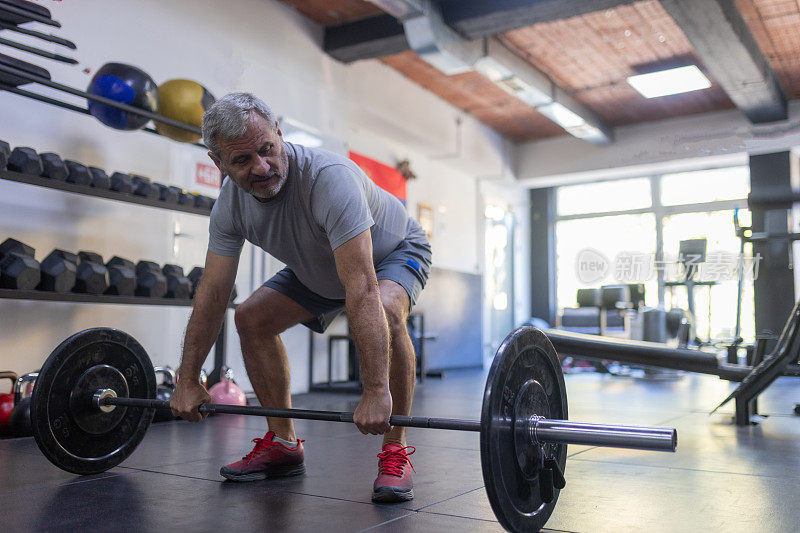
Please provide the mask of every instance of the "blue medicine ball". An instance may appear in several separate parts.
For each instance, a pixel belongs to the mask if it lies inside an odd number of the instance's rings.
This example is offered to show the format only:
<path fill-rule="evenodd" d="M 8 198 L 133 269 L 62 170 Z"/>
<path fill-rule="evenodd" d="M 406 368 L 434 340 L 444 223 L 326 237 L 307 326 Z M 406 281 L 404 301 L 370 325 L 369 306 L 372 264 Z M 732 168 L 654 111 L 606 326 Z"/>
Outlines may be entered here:
<path fill-rule="evenodd" d="M 158 108 L 158 94 L 157 85 L 151 77 L 137 67 L 120 63 L 107 63 L 98 70 L 92 79 L 87 91 L 91 94 L 107 98 L 155 113 Z M 142 127 L 151 119 L 96 102 L 88 101 L 88 111 L 104 124 L 115 129 L 126 130 L 134 130 Z"/>

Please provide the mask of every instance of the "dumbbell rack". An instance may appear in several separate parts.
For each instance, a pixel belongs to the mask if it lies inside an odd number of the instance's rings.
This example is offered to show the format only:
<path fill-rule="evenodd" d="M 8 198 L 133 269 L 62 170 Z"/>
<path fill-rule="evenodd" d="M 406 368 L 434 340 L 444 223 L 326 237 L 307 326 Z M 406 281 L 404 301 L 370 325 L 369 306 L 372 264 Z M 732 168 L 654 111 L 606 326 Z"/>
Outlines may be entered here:
<path fill-rule="evenodd" d="M 8 170 L 0 170 L 0 179 L 79 194 L 146 206 L 206 216 L 210 215 L 210 210 L 187 205 L 169 203 L 158 200 L 111 190 L 105 190 Z M 59 293 L 35 290 L 25 291 L 0 288 L 0 299 L 51 301 L 82 303 L 136 305 L 148 305 L 182 307 L 190 307 L 194 304 L 192 299 L 152 298 L 137 296 L 99 295 L 76 293 Z M 224 321 L 215 345 L 214 358 L 214 370 L 211 375 L 219 375 L 220 370 L 226 363 L 225 345 L 226 341 L 227 323 Z M 235 308 L 236 304 L 230 302 L 227 308 Z"/>
<path fill-rule="evenodd" d="M 0 179 L 22 183 L 47 188 L 65 191 L 78 194 L 109 199 L 135 204 L 207 216 L 210 214 L 210 209 L 199 208 L 192 205 L 176 204 L 127 193 L 123 193 L 108 189 L 99 189 L 84 185 L 79 185 L 63 181 L 46 178 L 29 174 L 25 174 L 8 170 L 0 170 Z"/>

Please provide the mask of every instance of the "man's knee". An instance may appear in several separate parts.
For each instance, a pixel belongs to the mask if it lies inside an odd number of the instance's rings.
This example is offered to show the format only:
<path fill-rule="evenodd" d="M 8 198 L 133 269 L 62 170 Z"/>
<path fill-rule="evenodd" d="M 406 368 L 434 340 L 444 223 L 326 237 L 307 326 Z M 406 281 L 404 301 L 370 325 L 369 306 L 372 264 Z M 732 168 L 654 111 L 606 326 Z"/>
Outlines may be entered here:
<path fill-rule="evenodd" d="M 408 296 L 404 289 L 398 284 L 388 281 L 381 281 L 381 298 L 389 329 L 392 336 L 407 335 L 407 322 L 409 306 L 409 301 Z"/>
<path fill-rule="evenodd" d="M 260 336 L 270 336 L 277 335 L 282 332 L 276 330 L 276 326 L 275 321 L 271 319 L 270 313 L 265 313 L 263 307 L 248 299 L 237 307 L 234 316 L 235 325 L 240 336 L 250 336 L 256 334 Z"/>

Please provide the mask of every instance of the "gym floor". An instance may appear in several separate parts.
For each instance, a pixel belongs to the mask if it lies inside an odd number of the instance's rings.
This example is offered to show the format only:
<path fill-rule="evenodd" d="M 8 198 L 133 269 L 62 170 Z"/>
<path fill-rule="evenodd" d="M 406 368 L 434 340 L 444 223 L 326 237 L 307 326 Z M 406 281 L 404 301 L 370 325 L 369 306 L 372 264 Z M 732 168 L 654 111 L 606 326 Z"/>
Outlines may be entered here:
<path fill-rule="evenodd" d="M 250 439 L 264 434 L 262 418 L 218 415 L 198 425 L 179 421 L 152 425 L 139 448 L 122 465 L 98 476 L 78 477 L 55 468 L 41 455 L 32 438 L 0 441 L 0 492 L 4 510 L 0 522 L 2 531 L 157 530 L 226 531 L 501 531 L 483 491 L 478 433 L 411 428 L 409 437 L 418 452 L 410 457 L 416 469 L 414 500 L 403 504 L 377 505 L 369 501 L 377 463 L 378 437 L 363 437 L 352 425 L 317 421 L 296 421 L 298 436 L 305 439 L 308 472 L 297 478 L 239 484 L 223 481 L 218 472 L 220 465 L 240 458 L 251 447 Z M 712 417 L 707 414 L 733 387 L 711 376 L 688 374 L 674 381 L 649 381 L 592 374 L 566 375 L 571 419 L 601 423 L 675 426 L 679 430 L 677 454 L 570 446 L 566 470 L 567 484 L 547 525 L 550 531 L 592 532 L 603 531 L 800 531 L 800 418 L 790 415 L 794 404 L 800 401 L 798 381 L 782 377 L 761 397 L 761 411 L 770 416 L 759 426 L 739 428 L 730 424 L 732 406 Z M 479 418 L 485 374 L 479 371 L 450 371 L 442 381 L 431 379 L 418 387 L 413 415 L 455 418 Z M 318 393 L 295 396 L 295 408 L 354 410 L 357 396 Z"/>

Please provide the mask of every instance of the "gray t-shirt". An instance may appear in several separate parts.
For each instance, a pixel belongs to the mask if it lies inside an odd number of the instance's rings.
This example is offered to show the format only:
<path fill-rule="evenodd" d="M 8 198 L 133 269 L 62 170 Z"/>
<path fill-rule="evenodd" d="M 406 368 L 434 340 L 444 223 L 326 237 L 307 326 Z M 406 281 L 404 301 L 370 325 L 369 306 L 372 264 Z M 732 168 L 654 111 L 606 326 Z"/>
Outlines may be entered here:
<path fill-rule="evenodd" d="M 371 228 L 374 264 L 378 263 L 406 239 L 425 240 L 425 236 L 397 198 L 375 185 L 353 161 L 331 152 L 285 142 L 289 163 L 288 178 L 280 196 L 266 203 L 260 202 L 242 190 L 227 176 L 223 182 L 219 196 L 212 210 L 209 229 L 209 250 L 219 255 L 234 256 L 239 255 L 245 239 L 264 250 L 288 266 L 302 283 L 312 291 L 326 298 L 343 299 L 346 293 L 337 273 L 333 250 L 364 231 Z"/>

